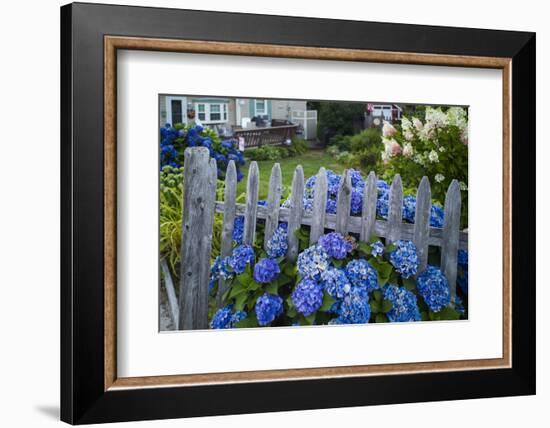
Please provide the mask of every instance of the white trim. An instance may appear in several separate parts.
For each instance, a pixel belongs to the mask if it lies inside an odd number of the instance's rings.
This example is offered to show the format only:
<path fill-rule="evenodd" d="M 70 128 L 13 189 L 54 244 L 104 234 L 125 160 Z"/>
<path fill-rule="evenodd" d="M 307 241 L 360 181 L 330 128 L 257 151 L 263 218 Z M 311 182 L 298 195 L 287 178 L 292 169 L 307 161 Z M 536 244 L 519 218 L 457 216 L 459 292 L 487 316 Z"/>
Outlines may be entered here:
<path fill-rule="evenodd" d="M 196 117 L 204 124 L 221 124 L 228 123 L 229 119 L 229 108 L 228 103 L 220 102 L 196 102 L 194 103 Z M 211 105 L 220 105 L 220 120 L 211 120 Z M 199 105 L 205 105 L 204 119 L 199 117 Z"/>
<path fill-rule="evenodd" d="M 187 123 L 187 97 L 183 96 L 166 96 L 165 98 L 166 118 L 166 122 L 171 124 L 173 127 L 172 118 L 172 108 L 171 103 L 173 100 L 177 100 L 181 101 L 182 105 L 182 123 L 185 124 Z"/>
<path fill-rule="evenodd" d="M 264 105 L 264 113 L 259 113 L 257 107 L 257 101 L 262 101 L 262 99 L 253 99 L 254 107 L 254 116 L 263 115 L 261 116 L 268 115 L 268 109 L 267 105 L 268 99 L 263 99 Z"/>

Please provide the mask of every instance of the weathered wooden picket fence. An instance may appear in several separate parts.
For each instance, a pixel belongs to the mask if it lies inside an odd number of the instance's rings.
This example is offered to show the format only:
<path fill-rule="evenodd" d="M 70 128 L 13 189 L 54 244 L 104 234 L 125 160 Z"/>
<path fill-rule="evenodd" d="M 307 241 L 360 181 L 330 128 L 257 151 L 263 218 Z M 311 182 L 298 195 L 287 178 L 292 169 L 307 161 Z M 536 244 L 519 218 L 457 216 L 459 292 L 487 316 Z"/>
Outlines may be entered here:
<path fill-rule="evenodd" d="M 208 149 L 202 148 L 187 148 L 185 153 L 184 174 L 184 204 L 182 229 L 181 269 L 178 308 L 172 308 L 172 313 L 179 313 L 176 324 L 179 329 L 207 329 L 210 258 L 214 213 L 223 211 L 223 224 L 221 240 L 221 256 L 229 256 L 232 251 L 232 239 L 235 216 L 244 215 L 243 243 L 252 244 L 255 238 L 257 219 L 265 219 L 265 244 L 271 238 L 281 220 L 288 223 L 288 258 L 294 260 L 298 257 L 299 243 L 294 231 L 302 225 L 310 225 L 310 243 L 314 244 L 327 228 L 344 234 L 357 233 L 362 241 L 368 241 L 373 234 L 383 238 L 390 243 L 400 239 L 412 240 L 418 249 L 420 260 L 419 273 L 426 267 L 429 245 L 441 247 L 441 268 L 449 281 L 453 303 L 456 292 L 457 256 L 459 248 L 466 250 L 468 235 L 460 230 L 461 198 L 459 184 L 455 179 L 449 186 L 444 205 L 444 225 L 443 229 L 430 227 L 431 193 L 429 180 L 424 176 L 418 188 L 414 225 L 402 222 L 403 189 L 400 176 L 396 175 L 390 187 L 389 200 L 389 210 L 387 220 L 376 219 L 377 179 L 373 172 L 369 173 L 364 190 L 362 212 L 362 217 L 350 216 L 351 189 L 351 175 L 345 171 L 339 189 L 336 214 L 326 214 L 327 178 L 325 169 L 321 168 L 316 178 L 312 211 L 303 210 L 304 176 L 302 167 L 298 166 L 294 172 L 289 208 L 281 207 L 282 179 L 280 165 L 274 163 L 270 179 L 267 206 L 258 206 L 259 172 L 256 162 L 250 163 L 245 204 L 236 203 L 236 171 L 234 163 L 230 162 L 226 173 L 224 201 L 216 201 L 216 184 L 217 170 L 215 160 L 209 158 Z M 218 305 L 222 305 L 221 298 L 226 289 L 226 284 L 220 280 L 217 298 Z M 169 300 L 175 301 L 173 294 Z"/>

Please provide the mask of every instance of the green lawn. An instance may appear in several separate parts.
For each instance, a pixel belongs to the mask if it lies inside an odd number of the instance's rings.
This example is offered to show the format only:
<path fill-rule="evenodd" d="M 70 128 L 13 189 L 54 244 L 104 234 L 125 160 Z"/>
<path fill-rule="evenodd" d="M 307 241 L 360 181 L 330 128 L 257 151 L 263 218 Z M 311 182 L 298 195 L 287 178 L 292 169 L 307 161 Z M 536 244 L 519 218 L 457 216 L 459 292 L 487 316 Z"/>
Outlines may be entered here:
<path fill-rule="evenodd" d="M 290 191 L 294 171 L 297 165 L 302 165 L 304 172 L 304 176 L 306 180 L 311 176 L 316 174 L 321 166 L 339 173 L 343 172 L 344 166 L 330 156 L 323 150 L 310 150 L 304 154 L 296 157 L 282 159 L 278 161 L 258 161 L 258 165 L 260 174 L 259 200 L 267 199 L 269 180 L 273 164 L 279 162 L 281 167 L 283 184 L 285 187 L 284 194 L 288 194 Z M 237 191 L 237 195 L 246 192 L 246 186 L 249 164 L 249 161 L 242 169 L 245 176 L 238 184 Z"/>

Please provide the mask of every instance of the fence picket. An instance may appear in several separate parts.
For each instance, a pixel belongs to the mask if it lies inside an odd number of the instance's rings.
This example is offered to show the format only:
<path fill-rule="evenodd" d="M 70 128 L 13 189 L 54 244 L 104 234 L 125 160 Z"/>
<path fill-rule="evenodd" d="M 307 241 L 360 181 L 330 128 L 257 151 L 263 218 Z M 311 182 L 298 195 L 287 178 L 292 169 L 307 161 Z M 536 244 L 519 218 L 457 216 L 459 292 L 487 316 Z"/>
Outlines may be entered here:
<path fill-rule="evenodd" d="M 454 305 L 456 294 L 457 260 L 458 256 L 461 209 L 461 199 L 459 182 L 456 180 L 452 180 L 446 195 L 444 207 L 444 221 L 441 251 L 441 269 L 448 281 L 451 293 L 451 304 Z"/>
<path fill-rule="evenodd" d="M 185 186 L 182 226 L 181 265 L 179 300 L 179 329 L 204 329 L 208 327 L 208 294 L 211 246 L 214 214 L 217 173 L 216 161 L 210 158 L 208 149 L 204 147 L 185 150 L 184 174 Z"/>
<path fill-rule="evenodd" d="M 345 170 L 341 177 L 338 194 L 337 201 L 336 223 L 336 227 L 335 231 L 343 235 L 347 234 L 350 213 L 351 193 L 352 189 L 351 182 L 351 177 L 349 170 Z"/>
<path fill-rule="evenodd" d="M 361 225 L 360 240 L 364 242 L 368 241 L 373 233 L 376 219 L 376 207 L 378 190 L 377 189 L 377 179 L 375 174 L 372 170 L 369 174 L 367 181 L 364 188 L 363 199 Z"/>
<path fill-rule="evenodd" d="M 224 195 L 225 208 L 223 215 L 223 222 L 221 236 L 221 249 L 220 254 L 222 258 L 230 255 L 232 250 L 233 238 L 234 222 L 236 215 L 236 187 L 237 183 L 235 162 L 231 160 L 228 165 L 226 173 Z M 218 292 L 216 298 L 217 306 L 221 307 L 223 303 L 222 298 L 227 288 L 225 281 L 223 278 L 218 281 Z"/>
<path fill-rule="evenodd" d="M 268 213 L 266 219 L 264 237 L 264 248 L 267 252 L 268 246 L 267 248 L 268 243 L 278 226 L 279 213 L 282 188 L 282 180 L 281 171 L 279 163 L 275 163 L 272 168 L 269 184 L 269 189 L 268 193 L 267 206 Z"/>
<path fill-rule="evenodd" d="M 301 165 L 298 165 L 294 172 L 290 205 L 290 210 L 288 222 L 288 243 L 287 258 L 290 260 L 296 260 L 299 248 L 299 243 L 298 239 L 295 235 L 295 231 L 301 227 L 301 223 L 303 211 L 304 174 Z"/>
<path fill-rule="evenodd" d="M 403 194 L 401 177 L 398 173 L 394 178 L 389 191 L 389 206 L 387 224 L 386 243 L 390 244 L 400 239 L 402 220 L 402 208 Z"/>
<path fill-rule="evenodd" d="M 431 202 L 431 190 L 428 178 L 424 176 L 421 181 L 417 191 L 416 204 L 415 219 L 413 237 L 413 241 L 417 248 L 420 261 L 418 272 L 424 271 L 427 265 L 429 245 L 430 220 Z"/>
<path fill-rule="evenodd" d="M 252 161 L 249 168 L 246 196 L 246 207 L 244 223 L 243 242 L 245 244 L 253 245 L 255 237 L 258 201 L 259 183 L 259 173 L 257 163 L 256 161 Z"/>
<path fill-rule="evenodd" d="M 317 242 L 320 236 L 324 234 L 324 227 L 326 214 L 327 192 L 327 179 L 325 167 L 321 167 L 316 177 L 315 184 L 314 196 L 312 214 L 312 222 L 310 232 L 310 244 L 313 244 Z"/>

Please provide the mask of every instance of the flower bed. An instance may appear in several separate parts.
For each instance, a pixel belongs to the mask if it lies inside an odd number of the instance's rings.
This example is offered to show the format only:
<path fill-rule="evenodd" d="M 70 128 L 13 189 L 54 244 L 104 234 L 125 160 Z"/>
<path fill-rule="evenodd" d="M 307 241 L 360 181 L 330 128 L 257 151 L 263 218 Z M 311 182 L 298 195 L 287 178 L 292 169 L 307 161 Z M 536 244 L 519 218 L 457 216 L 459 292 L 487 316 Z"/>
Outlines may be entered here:
<path fill-rule="evenodd" d="M 226 258 L 217 257 L 212 266 L 210 287 L 211 295 L 210 328 L 223 328 L 340 324 L 362 324 L 372 322 L 407 322 L 435 320 L 454 320 L 467 317 L 467 253 L 459 251 L 459 291 L 453 306 L 449 284 L 436 262 L 439 257 L 432 257 L 427 268 L 420 273 L 418 252 L 413 242 L 401 239 L 390 245 L 375 237 L 368 242 L 360 242 L 355 235 L 343 236 L 335 232 L 324 234 L 315 245 L 309 246 L 309 227 L 303 226 L 296 232 L 300 243 L 300 252 L 295 263 L 286 259 L 288 233 L 286 223 L 281 223 L 265 247 L 261 241 L 263 224 L 258 221 L 257 241 L 253 247 L 242 243 L 243 217 L 236 217 L 233 234 L 234 252 Z M 351 215 L 360 215 L 365 181 L 358 171 L 352 171 L 352 192 Z M 341 177 L 328 170 L 327 212 L 334 212 Z M 389 194 L 389 184 L 379 179 L 377 213 L 380 218 L 387 218 Z M 414 222 L 415 198 L 410 194 L 403 201 L 403 221 Z M 214 304 L 218 282 L 222 277 L 229 286 L 223 298 L 224 306 L 216 310 Z M 312 204 L 316 176 L 307 180 L 304 195 L 306 210 Z M 443 209 L 435 205 L 430 220 L 433 227 L 441 227 L 443 223 Z"/>
<path fill-rule="evenodd" d="M 223 180 L 228 164 L 232 159 L 235 163 L 237 174 L 237 180 L 240 181 L 244 176 L 240 169 L 245 163 L 244 154 L 238 150 L 238 142 L 234 139 L 227 139 L 222 141 L 216 132 L 207 128 L 201 126 L 187 127 L 181 124 L 173 126 L 167 123 L 165 127 L 160 128 L 160 159 L 161 169 L 166 166 L 177 168 L 183 166 L 184 154 L 185 148 L 190 147 L 202 146 L 209 148 L 210 156 L 216 160 L 218 172 L 218 178 Z"/>

